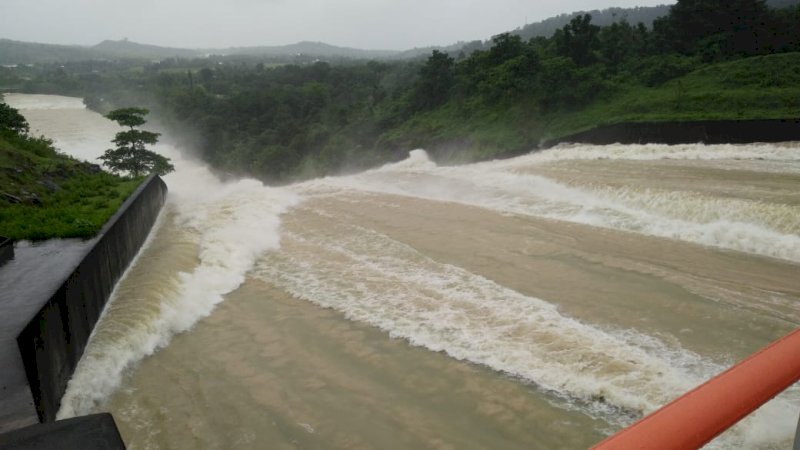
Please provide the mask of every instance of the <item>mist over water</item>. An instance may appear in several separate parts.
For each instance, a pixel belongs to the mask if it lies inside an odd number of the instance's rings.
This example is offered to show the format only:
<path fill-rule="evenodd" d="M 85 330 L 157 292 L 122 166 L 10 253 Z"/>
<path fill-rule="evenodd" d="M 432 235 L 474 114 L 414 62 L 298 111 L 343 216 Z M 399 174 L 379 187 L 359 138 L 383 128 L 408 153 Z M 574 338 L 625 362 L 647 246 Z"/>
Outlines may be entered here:
<path fill-rule="evenodd" d="M 146 246 L 115 291 L 62 402 L 60 417 L 112 410 L 130 448 L 317 448 L 584 448 L 656 408 L 800 325 L 800 145 L 756 145 L 726 146 L 567 146 L 507 160 L 440 168 L 421 150 L 412 151 L 407 160 L 355 175 L 323 178 L 276 189 L 251 180 L 222 183 L 202 165 L 164 144 L 156 150 L 172 158 L 178 171 L 165 177 L 170 189 L 168 204 Z M 78 156 L 102 153 L 115 132 L 73 98 L 11 95 L 6 100 L 64 149 L 82 147 Z M 794 387 L 710 445 L 715 448 L 785 448 L 790 445 L 800 408 L 800 391 Z"/>

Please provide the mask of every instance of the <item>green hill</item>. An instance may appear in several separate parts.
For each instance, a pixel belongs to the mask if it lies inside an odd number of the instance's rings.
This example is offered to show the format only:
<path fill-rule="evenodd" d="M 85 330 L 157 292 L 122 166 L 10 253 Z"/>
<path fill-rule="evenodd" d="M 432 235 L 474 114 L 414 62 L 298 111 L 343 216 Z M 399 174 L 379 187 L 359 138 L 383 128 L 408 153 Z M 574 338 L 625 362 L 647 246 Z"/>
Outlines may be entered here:
<path fill-rule="evenodd" d="M 554 135 L 546 138 L 562 136 L 600 125 L 626 122 L 765 119 L 800 118 L 800 53 L 789 53 L 753 57 L 707 66 L 654 88 L 637 87 L 620 91 L 610 98 L 596 101 L 582 111 L 553 117 L 550 127 Z"/>
<path fill-rule="evenodd" d="M 159 60 L 171 57 L 179 57 L 192 58 L 201 56 L 200 51 L 156 46 L 136 43 L 125 40 L 121 41 L 106 40 L 94 46 L 89 47 L 73 45 L 60 45 L 24 42 L 5 39 L 0 39 L 0 65 L 48 63 L 63 63 L 79 61 L 125 59 Z"/>
<path fill-rule="evenodd" d="M 52 238 L 89 237 L 94 236 L 139 184 L 142 179 L 126 180 L 103 171 L 97 165 L 78 161 L 57 151 L 48 139 L 32 137 L 3 127 L 3 120 L 9 116 L 5 114 L 12 109 L 0 102 L 0 234 L 15 239 L 26 239 L 30 240 Z"/>
<path fill-rule="evenodd" d="M 602 125 L 626 122 L 685 121 L 727 119 L 741 119 L 800 118 L 800 53 L 766 55 L 710 65 L 655 87 L 629 86 L 623 85 L 581 108 L 543 113 L 519 104 L 479 109 L 466 114 L 452 104 L 418 116 L 381 136 L 381 142 L 392 147 L 412 148 L 423 146 L 452 161 L 481 159 L 535 148 L 541 142 L 569 135 Z M 449 155 L 448 148 L 458 148 L 459 152 Z"/>
<path fill-rule="evenodd" d="M 154 45 L 142 44 L 126 40 L 115 41 L 111 40 L 106 40 L 90 48 L 92 52 L 99 57 L 114 59 L 146 59 L 159 60 L 172 57 L 193 58 L 201 56 L 200 51 L 187 49 L 164 47 Z"/>
<path fill-rule="evenodd" d="M 394 56 L 400 52 L 389 50 L 368 50 L 336 46 L 320 42 L 303 41 L 293 44 L 278 46 L 269 46 L 235 47 L 224 49 L 210 49 L 205 52 L 222 55 L 276 56 L 290 56 L 299 54 L 321 58 L 340 58 L 363 59 L 380 59 Z"/>
<path fill-rule="evenodd" d="M 649 29 L 655 20 L 668 15 L 670 10 L 670 5 L 661 5 L 645 7 L 631 7 L 627 8 L 615 7 L 601 9 L 585 10 L 562 14 L 539 21 L 527 24 L 510 31 L 511 34 L 519 35 L 523 40 L 539 37 L 549 38 L 559 29 L 566 25 L 577 16 L 588 14 L 592 15 L 592 24 L 603 27 L 626 20 L 630 24 L 644 23 Z M 447 46 L 434 46 L 411 49 L 398 54 L 396 58 L 415 58 L 429 55 L 434 50 L 439 50 L 456 56 L 461 52 L 468 54 L 475 50 L 488 49 L 491 45 L 491 40 L 478 40 L 467 43 L 462 42 Z M 787 8 L 800 4 L 800 0 L 767 0 L 766 4 L 772 8 Z"/>
<path fill-rule="evenodd" d="M 6 39 L 0 39 L 0 65 L 29 64 L 48 62 L 63 62 L 70 61 L 89 60 L 95 58 L 94 54 L 90 48 L 78 46 L 35 43 L 17 41 Z"/>

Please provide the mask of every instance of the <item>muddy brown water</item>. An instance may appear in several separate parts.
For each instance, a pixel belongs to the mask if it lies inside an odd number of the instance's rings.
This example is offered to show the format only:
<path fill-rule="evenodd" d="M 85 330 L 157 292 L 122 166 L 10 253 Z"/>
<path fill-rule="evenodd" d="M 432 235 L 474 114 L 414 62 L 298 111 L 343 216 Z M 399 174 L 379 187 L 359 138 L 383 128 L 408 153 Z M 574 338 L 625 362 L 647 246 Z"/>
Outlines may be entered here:
<path fill-rule="evenodd" d="M 174 158 L 179 171 L 166 177 L 171 198 L 151 239 L 117 289 L 62 402 L 61 417 L 106 410 L 113 413 L 129 448 L 421 448 L 444 449 L 523 448 L 586 448 L 800 325 L 800 144 L 705 146 L 569 146 L 508 160 L 454 167 L 438 167 L 419 150 L 405 161 L 361 174 L 320 179 L 281 188 L 265 187 L 252 180 L 220 183 L 200 164 L 166 144 L 158 149 Z M 800 391 L 796 386 L 711 444 L 711 448 L 789 448 L 800 411 Z M 21 106 L 34 127 L 66 144 L 102 142 L 113 129 L 91 126 L 97 118 L 69 98 L 14 96 L 8 102 Z M 75 130 L 61 116 L 92 118 Z"/>

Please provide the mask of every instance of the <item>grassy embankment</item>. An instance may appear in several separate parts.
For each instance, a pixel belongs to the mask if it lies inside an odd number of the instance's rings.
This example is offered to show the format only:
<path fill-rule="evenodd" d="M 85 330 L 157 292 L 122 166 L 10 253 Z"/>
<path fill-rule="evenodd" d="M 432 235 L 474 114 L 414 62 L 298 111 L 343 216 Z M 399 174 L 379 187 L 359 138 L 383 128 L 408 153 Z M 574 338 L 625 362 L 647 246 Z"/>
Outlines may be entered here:
<path fill-rule="evenodd" d="M 96 234 L 107 220 L 114 214 L 122 203 L 141 183 L 142 179 L 124 179 L 99 170 L 98 166 L 77 160 L 57 152 L 49 140 L 17 135 L 13 133 L 0 133 L 0 234 L 15 239 L 27 239 L 32 240 L 52 238 L 90 237 Z"/>
<path fill-rule="evenodd" d="M 604 125 L 627 122 L 771 119 L 800 118 L 800 53 L 788 53 L 748 58 L 706 66 L 656 87 L 619 84 L 609 89 L 593 102 L 580 109 L 545 113 L 527 110 L 521 105 L 507 105 L 493 109 L 476 109 L 477 112 L 458 110 L 450 105 L 428 113 L 420 115 L 384 136 L 387 141 L 401 142 L 409 147 L 440 143 L 446 148 L 448 142 L 467 144 L 470 151 L 458 159 L 483 158 L 529 150 L 542 142 Z"/>

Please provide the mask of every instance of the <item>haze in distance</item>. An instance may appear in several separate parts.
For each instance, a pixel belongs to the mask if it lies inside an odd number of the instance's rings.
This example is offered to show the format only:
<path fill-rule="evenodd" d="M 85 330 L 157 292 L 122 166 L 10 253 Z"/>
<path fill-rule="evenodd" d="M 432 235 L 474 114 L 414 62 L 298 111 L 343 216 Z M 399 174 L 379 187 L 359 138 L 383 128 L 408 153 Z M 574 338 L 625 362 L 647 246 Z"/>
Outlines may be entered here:
<path fill-rule="evenodd" d="M 271 0 L 232 0 L 225 2 L 205 0 L 117 0 L 102 2 L 91 0 L 38 0 L 3 0 L 0 4 L 0 38 L 32 42 L 79 45 L 93 45 L 107 39 L 124 39 L 163 46 L 189 48 L 216 48 L 261 45 L 279 45 L 302 41 L 319 41 L 340 46 L 370 49 L 402 50 L 433 45 L 448 45 L 456 42 L 482 39 L 536 21 L 567 12 L 615 7 L 650 6 L 675 2 L 660 0 L 621 0 L 602 2 L 583 0 L 547 0 L 532 2 L 520 0 L 470 1 L 440 0 Z"/>

